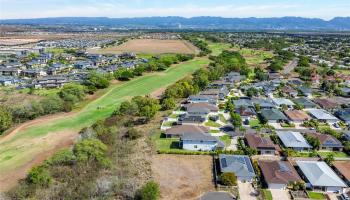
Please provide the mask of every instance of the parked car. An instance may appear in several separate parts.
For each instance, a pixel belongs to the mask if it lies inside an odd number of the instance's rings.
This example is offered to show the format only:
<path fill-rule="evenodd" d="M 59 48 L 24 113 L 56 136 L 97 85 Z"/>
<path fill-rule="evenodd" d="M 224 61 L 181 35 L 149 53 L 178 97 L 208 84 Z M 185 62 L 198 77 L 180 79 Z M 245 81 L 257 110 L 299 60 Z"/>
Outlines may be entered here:
<path fill-rule="evenodd" d="M 342 200 L 350 200 L 350 198 L 346 193 L 342 193 L 344 194 L 340 194 L 342 195 L 340 196 Z"/>

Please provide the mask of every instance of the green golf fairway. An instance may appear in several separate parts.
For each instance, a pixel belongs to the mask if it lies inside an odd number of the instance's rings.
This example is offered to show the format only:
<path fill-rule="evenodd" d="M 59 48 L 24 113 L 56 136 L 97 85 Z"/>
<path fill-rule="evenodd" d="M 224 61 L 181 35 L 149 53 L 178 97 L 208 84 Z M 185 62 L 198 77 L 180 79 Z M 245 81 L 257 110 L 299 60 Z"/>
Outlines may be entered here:
<path fill-rule="evenodd" d="M 22 165 L 31 160 L 38 154 L 36 152 L 45 151 L 45 145 L 40 149 L 41 144 L 35 145 L 23 145 L 19 146 L 18 144 L 25 144 L 37 138 L 50 134 L 56 134 L 59 132 L 70 130 L 78 131 L 82 128 L 92 125 L 96 121 L 103 119 L 111 115 L 116 109 L 121 102 L 134 96 L 150 94 L 158 89 L 166 87 L 174 83 L 180 79 L 192 73 L 196 70 L 208 64 L 209 60 L 206 58 L 196 58 L 193 60 L 182 63 L 171 67 L 165 71 L 148 74 L 123 83 L 110 87 L 104 95 L 88 104 L 77 113 L 64 118 L 53 120 L 43 124 L 27 128 L 23 131 L 19 132 L 9 140 L 2 142 L 0 138 L 0 168 L 1 173 Z"/>

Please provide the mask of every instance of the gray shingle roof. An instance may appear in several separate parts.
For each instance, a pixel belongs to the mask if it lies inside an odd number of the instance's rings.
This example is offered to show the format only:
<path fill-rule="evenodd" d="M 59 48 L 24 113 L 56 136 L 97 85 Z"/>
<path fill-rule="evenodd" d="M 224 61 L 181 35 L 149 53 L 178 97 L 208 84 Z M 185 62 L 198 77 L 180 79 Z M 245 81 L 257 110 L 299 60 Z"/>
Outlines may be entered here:
<path fill-rule="evenodd" d="M 328 112 L 322 109 L 308 109 L 310 110 L 306 110 L 315 118 L 321 120 L 338 120 L 338 118 L 337 118 Z"/>
<path fill-rule="evenodd" d="M 219 157 L 220 163 L 220 167 L 222 172 L 233 172 L 238 177 L 254 177 L 255 175 L 255 173 L 251 162 L 249 157 L 248 156 L 236 155 L 232 155 L 220 154 Z"/>
<path fill-rule="evenodd" d="M 286 131 L 276 131 L 277 134 L 283 143 L 285 147 L 296 148 L 311 148 L 311 147 L 307 142 L 303 136 L 298 132 Z"/>
<path fill-rule="evenodd" d="M 325 162 L 313 161 L 296 161 L 297 164 L 310 183 L 314 186 L 326 186 L 347 187 L 345 184 L 335 173 Z"/>

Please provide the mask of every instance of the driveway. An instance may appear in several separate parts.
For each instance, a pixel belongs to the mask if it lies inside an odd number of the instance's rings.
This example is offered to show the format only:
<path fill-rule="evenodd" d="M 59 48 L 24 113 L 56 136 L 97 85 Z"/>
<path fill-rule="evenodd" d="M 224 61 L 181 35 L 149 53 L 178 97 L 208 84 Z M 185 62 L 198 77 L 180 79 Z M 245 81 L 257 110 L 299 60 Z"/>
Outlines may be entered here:
<path fill-rule="evenodd" d="M 226 150 L 231 150 L 236 151 L 237 149 L 238 137 L 234 137 L 231 139 L 231 143 L 230 146 L 227 147 Z"/>
<path fill-rule="evenodd" d="M 288 190 L 272 189 L 270 189 L 273 199 L 280 200 L 287 200 L 291 199 L 289 194 L 288 191 Z"/>
<path fill-rule="evenodd" d="M 254 196 L 255 192 L 254 188 L 253 188 L 251 183 L 243 183 L 239 181 L 238 182 L 238 187 L 239 191 L 240 199 L 245 200 L 257 200 L 256 196 L 255 195 Z"/>

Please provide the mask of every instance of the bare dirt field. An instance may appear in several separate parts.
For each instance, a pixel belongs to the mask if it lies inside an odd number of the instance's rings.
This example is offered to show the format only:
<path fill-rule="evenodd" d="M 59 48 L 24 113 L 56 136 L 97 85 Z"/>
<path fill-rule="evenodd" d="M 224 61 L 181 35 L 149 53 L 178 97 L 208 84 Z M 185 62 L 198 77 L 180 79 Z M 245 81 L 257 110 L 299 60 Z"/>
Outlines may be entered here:
<path fill-rule="evenodd" d="M 152 161 L 152 171 L 154 179 L 160 184 L 161 194 L 161 199 L 172 200 L 184 200 L 197 199 L 206 192 L 215 190 L 213 182 L 212 169 L 212 156 L 184 155 L 173 155 L 163 154 L 161 155 L 155 155 Z"/>
<path fill-rule="evenodd" d="M 147 39 L 133 39 L 135 40 L 130 40 L 118 46 L 114 46 L 102 49 L 89 49 L 89 53 L 115 54 L 126 52 L 142 53 L 147 54 L 154 54 L 175 53 L 194 54 L 198 53 L 198 49 L 194 46 L 186 41 L 180 40 L 169 40 Z"/>

